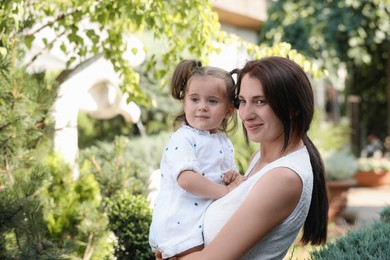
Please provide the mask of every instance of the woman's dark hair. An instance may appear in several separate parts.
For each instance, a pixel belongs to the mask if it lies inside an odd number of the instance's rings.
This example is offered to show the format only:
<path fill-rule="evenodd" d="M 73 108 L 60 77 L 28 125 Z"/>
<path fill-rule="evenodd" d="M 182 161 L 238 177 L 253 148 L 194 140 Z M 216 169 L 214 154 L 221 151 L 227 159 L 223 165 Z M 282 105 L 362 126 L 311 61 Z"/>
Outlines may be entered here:
<path fill-rule="evenodd" d="M 170 87 L 171 94 L 174 99 L 182 101 L 184 98 L 189 84 L 194 77 L 200 77 L 211 76 L 222 79 L 224 81 L 226 88 L 226 93 L 230 102 L 234 104 L 236 90 L 235 87 L 235 83 L 230 73 L 220 68 L 209 66 L 202 66 L 201 62 L 197 60 L 182 60 L 177 66 L 172 76 Z M 227 119 L 226 117 L 223 121 L 221 125 L 220 130 L 225 132 L 234 131 L 237 125 L 237 117 L 235 112 Z M 188 124 L 186 120 L 184 111 L 183 110 L 175 117 L 175 123 L 183 123 Z"/>
<path fill-rule="evenodd" d="M 287 58 L 273 56 L 257 60 L 247 62 L 243 69 L 239 71 L 237 79 L 237 97 L 240 91 L 241 81 L 246 74 L 253 78 L 257 78 L 261 83 L 266 98 L 268 103 L 277 117 L 281 120 L 285 131 L 283 150 L 286 149 L 292 137 L 298 137 L 302 139 L 308 150 L 313 171 L 313 186 L 312 197 L 309 212 L 304 224 L 303 235 L 301 241 L 305 244 L 310 243 L 314 245 L 325 244 L 327 237 L 328 211 L 328 200 L 325 179 L 325 171 L 323 161 L 318 150 L 307 135 L 314 113 L 314 99 L 312 87 L 306 74 L 300 66 Z M 244 127 L 244 134 L 248 142 L 248 135 Z"/>

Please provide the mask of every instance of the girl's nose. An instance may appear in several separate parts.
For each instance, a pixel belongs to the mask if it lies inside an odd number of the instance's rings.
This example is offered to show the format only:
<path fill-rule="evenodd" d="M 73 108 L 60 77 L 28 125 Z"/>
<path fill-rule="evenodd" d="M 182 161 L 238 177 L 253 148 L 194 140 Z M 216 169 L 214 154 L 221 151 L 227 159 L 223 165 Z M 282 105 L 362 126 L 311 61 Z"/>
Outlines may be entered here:
<path fill-rule="evenodd" d="M 208 110 L 208 106 L 206 102 L 200 102 L 198 108 L 198 110 L 203 111 L 207 111 Z"/>

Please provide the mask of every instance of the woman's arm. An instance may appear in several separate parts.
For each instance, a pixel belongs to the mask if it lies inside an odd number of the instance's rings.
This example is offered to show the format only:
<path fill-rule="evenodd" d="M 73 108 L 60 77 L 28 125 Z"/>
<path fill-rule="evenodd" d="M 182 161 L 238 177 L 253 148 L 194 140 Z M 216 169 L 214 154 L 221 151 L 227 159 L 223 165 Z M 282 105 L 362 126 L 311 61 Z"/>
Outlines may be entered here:
<path fill-rule="evenodd" d="M 242 204 L 232 216 L 231 218 L 224 226 L 212 242 L 202 251 L 187 255 L 178 259 L 239 259 L 252 247 L 263 238 L 285 219 L 290 215 L 298 203 L 302 190 L 302 183 L 300 178 L 295 172 L 288 168 L 277 168 L 270 171 L 255 184 Z"/>

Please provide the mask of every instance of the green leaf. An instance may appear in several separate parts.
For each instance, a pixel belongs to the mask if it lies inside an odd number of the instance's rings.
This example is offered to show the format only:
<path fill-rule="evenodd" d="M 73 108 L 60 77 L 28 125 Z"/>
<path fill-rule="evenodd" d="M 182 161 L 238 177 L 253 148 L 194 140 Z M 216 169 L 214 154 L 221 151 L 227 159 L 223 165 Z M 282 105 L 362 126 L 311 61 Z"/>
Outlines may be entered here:
<path fill-rule="evenodd" d="M 42 40 L 45 46 L 47 47 L 48 45 L 48 39 L 46 38 L 42 38 Z"/>
<path fill-rule="evenodd" d="M 32 35 L 27 35 L 24 40 L 24 44 L 25 43 L 27 48 L 30 49 L 31 49 L 32 45 L 33 40 L 34 42 L 35 37 Z"/>
<path fill-rule="evenodd" d="M 67 52 L 67 47 L 65 43 L 63 42 L 60 46 L 61 51 L 66 54 Z"/>
<path fill-rule="evenodd" d="M 3 59 L 7 54 L 7 49 L 4 47 L 0 47 L 0 55 Z"/>

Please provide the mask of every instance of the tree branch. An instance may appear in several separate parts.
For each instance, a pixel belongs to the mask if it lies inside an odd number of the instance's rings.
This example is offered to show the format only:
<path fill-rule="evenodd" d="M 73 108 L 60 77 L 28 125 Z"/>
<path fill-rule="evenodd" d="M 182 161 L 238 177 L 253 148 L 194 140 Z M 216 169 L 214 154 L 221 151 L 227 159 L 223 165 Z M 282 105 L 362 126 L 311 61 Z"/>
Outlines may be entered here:
<path fill-rule="evenodd" d="M 43 51 L 48 50 L 50 50 L 54 44 L 61 36 L 65 34 L 65 32 L 63 32 L 60 34 L 48 44 L 49 48 L 48 49 L 46 48 L 41 49 L 41 51 L 40 51 L 32 57 L 30 61 L 25 65 L 27 67 L 31 65 L 43 52 Z"/>
<path fill-rule="evenodd" d="M 49 23 L 43 24 L 43 25 L 32 32 L 27 34 L 25 34 L 25 36 L 29 36 L 37 34 L 39 32 L 47 27 L 49 27 L 53 25 L 55 23 L 64 19 L 65 17 L 70 16 L 76 13 L 81 11 L 81 8 L 79 7 L 67 13 L 64 13 L 58 16 L 53 20 L 48 22 Z"/>

